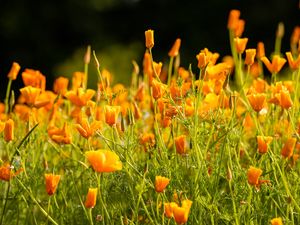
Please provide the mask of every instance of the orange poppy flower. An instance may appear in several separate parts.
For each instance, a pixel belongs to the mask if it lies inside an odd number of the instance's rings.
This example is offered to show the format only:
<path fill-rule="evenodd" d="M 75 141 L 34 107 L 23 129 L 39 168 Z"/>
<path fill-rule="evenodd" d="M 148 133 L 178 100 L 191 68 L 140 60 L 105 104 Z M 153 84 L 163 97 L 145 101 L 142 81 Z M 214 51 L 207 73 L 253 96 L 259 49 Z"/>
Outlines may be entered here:
<path fill-rule="evenodd" d="M 88 208 L 94 208 L 95 204 L 96 206 L 97 193 L 98 189 L 96 188 L 89 188 L 85 203 L 85 207 Z"/>
<path fill-rule="evenodd" d="M 287 109 L 288 109 L 293 106 L 293 102 L 291 98 L 290 94 L 288 90 L 281 90 L 279 93 L 275 94 L 275 98 L 277 99 L 278 103 L 282 108 Z"/>
<path fill-rule="evenodd" d="M 200 52 L 196 57 L 198 61 L 198 68 L 201 69 L 205 68 L 208 65 L 215 65 L 216 62 L 219 57 L 219 55 L 218 53 L 214 53 L 210 52 L 207 48 L 202 49 Z"/>
<path fill-rule="evenodd" d="M 155 144 L 155 137 L 153 133 L 144 133 L 140 138 L 140 144 L 144 145 L 146 148 L 146 146 L 153 147 Z"/>
<path fill-rule="evenodd" d="M 258 149 L 259 153 L 264 154 L 267 152 L 269 144 L 270 144 L 273 139 L 273 137 L 267 136 L 266 137 L 262 136 L 257 136 Z"/>
<path fill-rule="evenodd" d="M 294 59 L 291 52 L 286 52 L 287 59 L 289 64 L 289 67 L 294 70 L 298 69 L 300 65 L 300 53 L 298 56 L 296 60 L 294 60 Z"/>
<path fill-rule="evenodd" d="M 17 62 L 13 62 L 12 66 L 7 76 L 10 80 L 16 80 L 16 79 L 21 67 L 20 66 Z"/>
<path fill-rule="evenodd" d="M 154 45 L 154 31 L 149 29 L 150 30 L 145 31 L 145 44 L 146 48 L 151 49 Z"/>
<path fill-rule="evenodd" d="M 59 94 L 64 95 L 67 91 L 68 87 L 69 79 L 64 77 L 60 77 L 56 79 L 55 78 L 53 89 L 56 94 Z"/>
<path fill-rule="evenodd" d="M 260 59 L 265 56 L 265 50 L 264 43 L 262 42 L 258 42 L 257 47 L 257 54 L 256 55 L 258 59 Z"/>
<path fill-rule="evenodd" d="M 112 106 L 106 105 L 105 108 L 105 120 L 108 125 L 112 126 L 116 124 L 118 119 L 119 114 L 121 110 L 121 107 L 119 106 Z"/>
<path fill-rule="evenodd" d="M 254 111 L 259 112 L 264 108 L 266 100 L 266 94 L 262 93 L 257 93 L 259 94 L 253 94 L 247 95 L 248 100 L 250 104 Z"/>
<path fill-rule="evenodd" d="M 82 84 L 85 76 L 86 75 L 82 72 L 77 71 L 73 73 L 72 78 L 72 90 L 76 91 L 78 88 L 82 87 Z"/>
<path fill-rule="evenodd" d="M 85 92 L 83 88 L 79 88 L 75 91 L 73 90 L 65 92 L 65 97 L 70 100 L 73 104 L 79 107 L 81 107 L 86 106 L 87 102 L 92 99 L 92 98 L 96 92 L 94 90 L 90 89 L 87 89 Z"/>
<path fill-rule="evenodd" d="M 133 102 L 131 106 L 132 106 L 133 110 L 133 114 L 135 119 L 137 120 L 141 118 L 142 117 L 142 113 L 136 102 Z"/>
<path fill-rule="evenodd" d="M 99 150 L 95 151 L 87 151 L 85 154 L 89 162 L 92 166 L 95 171 L 98 172 L 112 172 L 123 169 L 122 168 L 122 163 L 119 158 L 119 157 L 116 153 L 109 150 Z"/>
<path fill-rule="evenodd" d="M 75 125 L 76 129 L 77 129 L 81 136 L 87 139 L 92 136 L 94 135 L 94 133 L 102 127 L 102 125 L 101 121 L 98 121 L 96 120 L 91 123 L 89 123 L 87 118 L 80 118 L 80 122 L 76 124 Z"/>
<path fill-rule="evenodd" d="M 239 19 L 237 22 L 237 26 L 235 30 L 234 29 L 234 33 L 235 37 L 241 37 L 243 33 L 245 25 L 245 21 L 243 19 Z"/>
<path fill-rule="evenodd" d="M 249 66 L 253 64 L 254 62 L 255 57 L 256 53 L 256 49 L 246 49 L 246 57 L 244 63 Z"/>
<path fill-rule="evenodd" d="M 188 218 L 190 210 L 192 203 L 192 201 L 188 200 L 183 200 L 182 202 L 182 206 L 180 207 L 177 205 L 176 204 L 173 208 L 173 215 L 176 222 L 176 223 L 181 225 L 182 224 L 186 223 L 188 220 Z"/>
<path fill-rule="evenodd" d="M 43 91 L 45 90 L 46 86 L 46 78 L 40 71 L 31 69 L 25 69 L 24 73 L 23 71 L 22 74 L 22 78 L 25 85 L 26 86 L 30 86 L 34 87 L 39 88 Z"/>
<path fill-rule="evenodd" d="M 274 218 L 270 221 L 271 223 L 271 225 L 283 225 L 282 219 L 279 217 L 278 218 Z"/>
<path fill-rule="evenodd" d="M 228 21 L 227 25 L 228 29 L 234 30 L 236 29 L 238 25 L 238 21 L 240 16 L 240 11 L 235 9 L 234 9 L 232 10 L 231 10 L 229 14 Z"/>
<path fill-rule="evenodd" d="M 14 121 L 12 119 L 8 119 L 5 123 L 4 132 L 4 139 L 7 143 L 8 142 L 14 139 Z"/>
<path fill-rule="evenodd" d="M 242 38 L 236 37 L 235 39 L 234 37 L 234 42 L 236 47 L 237 53 L 241 53 L 240 54 L 244 52 L 248 41 L 248 38 Z"/>
<path fill-rule="evenodd" d="M 178 206 L 177 203 L 173 202 L 169 203 L 164 203 L 164 213 L 167 218 L 172 218 L 173 216 L 173 210 L 175 206 Z"/>
<path fill-rule="evenodd" d="M 187 150 L 187 146 L 188 144 L 186 139 L 186 135 L 181 135 L 175 138 L 175 144 L 177 153 L 181 154 L 185 154 Z"/>
<path fill-rule="evenodd" d="M 151 77 L 149 79 L 150 84 L 151 84 L 152 79 L 151 79 L 153 74 L 152 63 L 151 57 L 150 53 L 146 51 L 144 55 L 143 62 L 143 73 L 149 75 L 147 76 Z"/>
<path fill-rule="evenodd" d="M 54 126 L 52 126 L 49 128 L 48 129 L 48 134 L 51 139 L 55 142 L 59 144 L 70 144 L 72 140 L 72 137 L 67 124 L 66 122 L 64 125 L 61 129 Z"/>
<path fill-rule="evenodd" d="M 142 82 L 139 86 L 139 87 L 136 93 L 134 98 L 135 100 L 140 102 L 144 100 L 145 96 L 145 84 L 143 83 Z"/>
<path fill-rule="evenodd" d="M 16 173 L 12 172 L 12 168 L 9 163 L 4 163 L 0 168 L 0 180 L 7 181 L 8 181 L 12 178 L 17 175 L 21 172 L 24 170 L 22 168 L 15 172 Z"/>
<path fill-rule="evenodd" d="M 190 72 L 184 68 L 183 67 L 179 67 L 178 70 L 178 74 L 185 82 L 190 76 Z"/>
<path fill-rule="evenodd" d="M 278 73 L 282 68 L 286 61 L 286 59 L 279 57 L 281 56 L 275 55 L 272 59 L 272 63 L 270 62 L 268 58 L 264 56 L 264 57 L 261 58 L 261 60 L 265 65 L 269 71 L 269 72 L 273 74 L 274 73 Z"/>
<path fill-rule="evenodd" d="M 258 186 L 260 184 L 259 179 L 262 174 L 263 171 L 261 169 L 253 167 L 254 166 L 250 166 L 250 168 L 249 168 L 247 173 L 248 181 L 249 184 L 254 186 Z"/>
<path fill-rule="evenodd" d="M 49 196 L 50 194 L 50 196 L 54 194 L 57 188 L 58 184 L 60 180 L 60 175 L 49 174 L 45 174 L 46 190 L 48 194 Z"/>
<path fill-rule="evenodd" d="M 282 148 L 281 155 L 285 158 L 291 158 L 293 154 L 293 151 L 295 147 L 296 141 L 297 141 L 296 138 L 289 138 L 285 143 L 284 147 Z"/>
<path fill-rule="evenodd" d="M 14 107 L 14 111 L 18 117 L 19 118 L 22 120 L 27 121 L 28 121 L 30 114 L 31 110 L 30 109 L 27 105 L 20 104 L 16 104 Z"/>
<path fill-rule="evenodd" d="M 159 192 L 157 193 L 163 192 L 169 183 L 170 181 L 171 180 L 167 178 L 162 176 L 156 176 L 155 179 L 155 188 L 156 192 Z"/>
<path fill-rule="evenodd" d="M 178 55 L 181 43 L 181 39 L 179 38 L 177 38 L 171 49 L 168 54 L 170 57 L 176 57 Z"/>
<path fill-rule="evenodd" d="M 160 82 L 155 79 L 153 79 L 151 87 L 152 87 L 152 90 L 153 98 L 157 100 L 158 99 L 162 97 L 166 91 L 166 86 L 162 83 Z"/>
<path fill-rule="evenodd" d="M 26 87 L 20 89 L 20 91 L 25 100 L 25 101 L 28 105 L 33 106 L 36 102 L 40 94 L 41 90 L 42 89 L 30 86 L 26 86 Z"/>

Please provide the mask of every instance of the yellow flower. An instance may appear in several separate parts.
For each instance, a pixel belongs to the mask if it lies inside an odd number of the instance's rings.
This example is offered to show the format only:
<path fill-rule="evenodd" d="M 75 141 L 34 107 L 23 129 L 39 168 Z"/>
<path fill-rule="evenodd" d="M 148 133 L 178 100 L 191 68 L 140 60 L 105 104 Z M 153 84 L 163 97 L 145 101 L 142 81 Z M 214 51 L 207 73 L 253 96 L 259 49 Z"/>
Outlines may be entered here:
<path fill-rule="evenodd" d="M 92 166 L 95 171 L 98 172 L 112 172 L 123 169 L 122 168 L 122 163 L 119 158 L 119 157 L 116 153 L 109 150 L 99 150 L 95 151 L 87 151 L 85 154 L 89 162 Z"/>
<path fill-rule="evenodd" d="M 282 219 L 279 217 L 278 218 L 274 218 L 270 221 L 272 225 L 283 225 Z"/>

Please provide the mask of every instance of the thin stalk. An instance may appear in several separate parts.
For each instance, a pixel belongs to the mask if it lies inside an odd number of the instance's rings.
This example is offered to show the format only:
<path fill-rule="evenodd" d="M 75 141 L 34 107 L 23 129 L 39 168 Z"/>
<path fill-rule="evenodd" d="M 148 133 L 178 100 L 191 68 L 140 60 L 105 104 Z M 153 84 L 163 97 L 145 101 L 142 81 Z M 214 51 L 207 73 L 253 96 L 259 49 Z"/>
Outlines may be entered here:
<path fill-rule="evenodd" d="M 9 111 L 9 104 L 8 106 L 9 102 L 9 97 L 11 88 L 12 80 L 13 79 L 9 79 L 9 81 L 7 87 L 5 101 L 5 113 L 6 115 Z"/>

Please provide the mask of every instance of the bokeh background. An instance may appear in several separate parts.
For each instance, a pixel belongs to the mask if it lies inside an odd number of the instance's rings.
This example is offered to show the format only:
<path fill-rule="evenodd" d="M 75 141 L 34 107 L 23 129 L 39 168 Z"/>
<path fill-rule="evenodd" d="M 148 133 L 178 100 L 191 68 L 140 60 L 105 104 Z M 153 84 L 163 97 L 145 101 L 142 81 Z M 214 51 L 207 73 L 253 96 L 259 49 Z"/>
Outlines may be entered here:
<path fill-rule="evenodd" d="M 273 51 L 276 31 L 279 22 L 283 22 L 285 26 L 285 34 L 282 47 L 283 53 L 289 49 L 289 41 L 293 28 L 300 23 L 299 0 L 242 0 L 238 1 L 230 0 L 211 0 L 207 1 L 195 0 L 176 1 L 172 0 L 46 0 L 0 0 L 0 67 L 1 81 L 0 98 L 4 99 L 7 82 L 6 75 L 13 61 L 20 63 L 22 69 L 27 68 L 37 69 L 47 76 L 47 89 L 52 88 L 53 79 L 61 75 L 71 77 L 73 71 L 83 71 L 83 56 L 87 45 L 91 45 L 96 52 L 102 67 L 112 72 L 115 77 L 114 82 L 128 83 L 132 68 L 131 60 L 135 60 L 141 65 L 144 52 L 144 31 L 150 28 L 155 31 L 155 46 L 153 53 L 156 61 L 168 62 L 167 53 L 177 36 L 182 39 L 181 56 L 181 65 L 187 68 L 190 63 L 196 65 L 196 54 L 205 47 L 224 56 L 230 53 L 227 28 L 227 19 L 229 11 L 234 8 L 241 10 L 241 18 L 247 21 L 243 37 L 249 37 L 248 47 L 256 47 L 257 41 L 264 41 L 268 56 Z M 94 87 L 96 78 L 93 62 L 90 67 L 91 75 L 90 87 Z M 22 84 L 21 75 L 13 85 L 16 91 Z"/>

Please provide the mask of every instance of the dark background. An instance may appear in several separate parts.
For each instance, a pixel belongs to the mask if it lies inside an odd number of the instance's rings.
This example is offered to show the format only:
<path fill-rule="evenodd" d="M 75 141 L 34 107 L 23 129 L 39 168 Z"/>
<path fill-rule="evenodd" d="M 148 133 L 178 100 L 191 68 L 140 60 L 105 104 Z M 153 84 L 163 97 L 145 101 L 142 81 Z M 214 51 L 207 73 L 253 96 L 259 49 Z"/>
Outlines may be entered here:
<path fill-rule="evenodd" d="M 70 77 L 74 71 L 83 70 L 82 58 L 88 44 L 92 45 L 92 49 L 96 50 L 102 68 L 107 68 L 116 76 L 115 82 L 122 81 L 127 84 L 132 70 L 131 62 L 133 58 L 141 65 L 143 55 L 145 50 L 144 43 L 144 31 L 150 28 L 155 31 L 155 45 L 153 52 L 156 61 L 167 61 L 167 52 L 177 37 L 182 38 L 181 57 L 181 63 L 185 68 L 191 63 L 196 66 L 196 54 L 205 47 L 224 56 L 230 53 L 227 27 L 227 19 L 229 11 L 234 8 L 241 10 L 241 18 L 246 21 L 244 36 L 249 38 L 248 47 L 256 47 L 257 41 L 264 41 L 266 48 L 266 52 L 269 56 L 274 48 L 275 33 L 278 23 L 282 21 L 285 25 L 285 34 L 282 48 L 282 52 L 289 50 L 289 40 L 294 26 L 300 25 L 300 13 L 298 0 L 242 0 L 238 1 L 230 0 L 211 0 L 207 1 L 195 0 L 176 1 L 172 0 L 67 0 L 63 1 L 51 0 L 46 1 L 20 0 L 0 0 L 0 65 L 1 85 L 0 96 L 3 101 L 7 83 L 6 75 L 13 61 L 20 63 L 22 69 L 27 68 L 37 69 L 47 76 L 47 89 L 52 87 L 53 78 L 61 75 Z M 22 85 L 21 75 L 14 84 L 15 91 Z M 93 64 L 91 64 L 91 77 L 93 77 Z"/>

